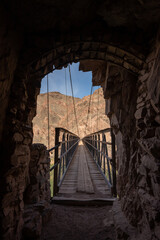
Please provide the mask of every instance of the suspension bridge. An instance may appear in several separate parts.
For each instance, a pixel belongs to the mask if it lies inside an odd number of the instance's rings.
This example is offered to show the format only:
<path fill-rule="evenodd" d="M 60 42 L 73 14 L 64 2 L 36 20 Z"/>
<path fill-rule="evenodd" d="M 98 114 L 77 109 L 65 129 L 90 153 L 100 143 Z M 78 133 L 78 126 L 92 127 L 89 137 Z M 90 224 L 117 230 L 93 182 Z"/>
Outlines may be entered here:
<path fill-rule="evenodd" d="M 51 167 L 50 172 L 53 176 L 53 196 L 52 200 L 57 203 L 74 204 L 92 204 L 103 203 L 112 204 L 116 195 L 116 173 L 115 150 L 115 143 L 114 136 L 111 129 L 105 129 L 89 135 L 81 139 L 76 135 L 63 128 L 56 128 L 55 135 L 55 146 L 48 152 L 55 151 L 54 158 L 54 165 Z"/>
<path fill-rule="evenodd" d="M 74 95 L 70 65 L 69 66 L 69 73 L 75 119 L 75 123 L 77 131 L 77 135 L 63 128 L 55 128 L 55 146 L 50 149 L 50 144 L 49 111 L 49 95 L 47 94 L 48 114 L 48 152 L 54 154 L 54 163 L 50 170 L 50 175 L 52 175 L 53 182 L 52 183 L 53 189 L 51 189 L 52 195 L 52 201 L 57 203 L 78 204 L 95 204 L 99 203 L 112 204 L 117 194 L 116 191 L 116 172 L 115 149 L 115 139 L 111 128 L 104 129 L 87 135 L 87 130 L 90 111 L 91 107 L 92 93 L 93 86 L 91 86 L 91 92 L 88 107 L 85 132 L 86 136 L 80 139 L 79 135 L 78 121 L 74 99 Z M 67 92 L 66 69 L 65 71 L 65 76 L 66 96 Z M 67 127 L 68 125 L 68 103 L 66 102 L 67 110 Z M 97 130 L 98 128 L 98 110 L 99 106 L 97 106 Z M 48 76 L 47 77 L 47 93 L 49 91 Z M 99 105 L 99 93 L 97 101 Z"/>

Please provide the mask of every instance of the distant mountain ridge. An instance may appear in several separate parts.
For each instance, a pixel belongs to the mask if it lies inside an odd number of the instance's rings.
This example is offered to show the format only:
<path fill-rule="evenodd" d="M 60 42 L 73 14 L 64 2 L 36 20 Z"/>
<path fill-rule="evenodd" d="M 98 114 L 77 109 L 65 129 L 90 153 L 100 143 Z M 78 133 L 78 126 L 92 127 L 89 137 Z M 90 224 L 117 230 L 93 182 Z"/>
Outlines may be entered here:
<path fill-rule="evenodd" d="M 78 122 L 78 126 L 81 138 L 86 134 L 97 131 L 110 126 L 108 117 L 105 114 L 105 101 L 103 95 L 103 91 L 101 88 L 93 93 L 91 97 L 91 103 L 90 114 L 88 115 L 88 107 L 89 103 L 90 95 L 86 96 L 81 99 L 76 97 L 74 98 L 76 109 L 76 113 Z M 50 126 L 50 147 L 54 146 L 55 128 L 57 127 L 61 127 L 65 128 L 74 133 L 77 134 L 77 130 L 75 122 L 75 118 L 73 105 L 73 101 L 71 96 L 67 96 L 58 92 L 49 92 L 49 106 L 50 110 L 49 114 Z M 42 143 L 47 146 L 48 144 L 48 124 L 47 101 L 47 93 L 38 95 L 37 106 L 37 114 L 33 121 L 33 128 L 34 136 L 33 143 Z M 68 125 L 67 122 L 67 105 L 68 107 Z M 87 114 L 88 116 L 88 123 L 86 129 L 87 118 Z M 98 116 L 98 122 L 96 121 Z"/>

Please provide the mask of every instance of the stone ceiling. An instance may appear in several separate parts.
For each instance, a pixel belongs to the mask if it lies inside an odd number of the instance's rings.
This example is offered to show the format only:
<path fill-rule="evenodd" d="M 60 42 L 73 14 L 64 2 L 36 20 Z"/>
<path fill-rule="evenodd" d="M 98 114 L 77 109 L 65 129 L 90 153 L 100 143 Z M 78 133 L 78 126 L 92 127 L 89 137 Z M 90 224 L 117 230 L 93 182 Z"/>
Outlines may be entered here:
<path fill-rule="evenodd" d="M 45 0 L 29 0 L 25 1 L 17 0 L 9 0 L 3 1 L 5 7 L 12 15 L 18 24 L 22 26 L 25 31 L 35 33 L 33 32 L 51 31 L 49 30 L 56 31 L 65 32 L 71 29 L 81 28 L 85 25 L 95 21 L 100 21 L 105 25 L 111 27 L 123 27 L 127 28 L 131 31 L 133 31 L 137 28 L 145 30 L 145 31 L 158 22 L 160 18 L 159 14 L 160 10 L 160 0 L 154 0 L 151 1 L 147 0 L 134 0 L 130 1 L 126 0 L 121 1 L 117 0 L 101 0 L 97 1 L 89 0 Z"/>
<path fill-rule="evenodd" d="M 36 71 L 41 78 L 56 68 L 60 68 L 70 63 L 88 59 L 92 60 L 96 59 L 117 64 L 137 74 L 144 64 L 144 60 L 148 53 L 152 40 L 156 33 L 160 20 L 160 0 L 134 0 L 130 1 L 126 0 L 121 1 L 109 0 L 101 0 L 97 1 L 89 0 L 83 0 L 79 1 L 75 0 L 29 0 L 25 1 L 17 0 L 3 0 L 3 6 L 9 16 L 10 21 L 13 21 L 18 32 L 21 32 L 24 40 L 21 52 L 21 61 L 22 67 L 30 65 L 32 69 L 28 70 L 33 73 Z"/>

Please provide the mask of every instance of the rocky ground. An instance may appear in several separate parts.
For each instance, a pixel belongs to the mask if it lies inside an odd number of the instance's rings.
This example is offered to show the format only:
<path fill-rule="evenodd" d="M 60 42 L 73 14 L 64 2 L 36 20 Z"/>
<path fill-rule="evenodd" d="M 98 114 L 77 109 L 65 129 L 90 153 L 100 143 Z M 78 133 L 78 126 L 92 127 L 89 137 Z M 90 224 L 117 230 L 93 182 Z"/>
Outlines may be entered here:
<path fill-rule="evenodd" d="M 75 206 L 62 206 L 54 204 L 52 210 L 53 212 L 50 221 L 43 230 L 43 240 L 53 240 L 51 239 L 60 240 L 115 240 L 115 233 L 113 221 L 112 216 L 112 207 L 110 206 L 81 207 Z"/>

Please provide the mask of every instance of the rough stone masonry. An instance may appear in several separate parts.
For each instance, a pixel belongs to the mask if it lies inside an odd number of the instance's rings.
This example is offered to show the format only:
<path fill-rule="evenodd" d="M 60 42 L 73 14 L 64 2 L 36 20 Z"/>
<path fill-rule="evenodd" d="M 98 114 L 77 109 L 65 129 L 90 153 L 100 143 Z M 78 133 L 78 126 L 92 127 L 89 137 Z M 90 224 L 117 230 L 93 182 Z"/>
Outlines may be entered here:
<path fill-rule="evenodd" d="M 160 239 L 160 178 L 159 174 L 160 152 L 160 83 L 159 79 L 160 73 L 160 37 L 159 33 L 160 13 L 160 7 L 159 0 L 147 1 L 134 0 L 114 1 L 107 0 L 97 1 L 86 0 L 64 1 L 45 0 L 33 1 L 8 0 L 0 2 L 0 136 L 0 158 L 1 162 L 0 175 L 0 214 L 1 222 L 0 227 L 1 239 L 8 240 L 22 239 L 22 234 L 26 226 L 27 220 L 31 219 L 30 211 L 25 215 L 25 206 L 29 190 L 30 168 L 33 148 L 32 143 L 33 136 L 32 121 L 36 113 L 36 102 L 40 89 L 41 79 L 47 74 L 55 69 L 60 69 L 69 63 L 81 61 L 84 71 L 93 70 L 93 84 L 101 84 L 104 89 L 104 96 L 106 100 L 106 112 L 110 119 L 116 137 L 117 145 L 118 180 L 117 180 L 119 200 L 115 205 L 115 223 L 117 231 L 117 239 L 141 239 L 156 240 Z M 38 212 L 35 217 L 37 226 L 41 226 L 41 218 Z M 31 180 L 30 191 L 37 187 Z M 35 171 L 39 174 L 40 169 L 37 161 Z M 41 231 L 35 230 L 34 234 L 38 236 Z M 41 196 L 42 192 L 38 188 L 37 193 Z"/>

